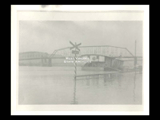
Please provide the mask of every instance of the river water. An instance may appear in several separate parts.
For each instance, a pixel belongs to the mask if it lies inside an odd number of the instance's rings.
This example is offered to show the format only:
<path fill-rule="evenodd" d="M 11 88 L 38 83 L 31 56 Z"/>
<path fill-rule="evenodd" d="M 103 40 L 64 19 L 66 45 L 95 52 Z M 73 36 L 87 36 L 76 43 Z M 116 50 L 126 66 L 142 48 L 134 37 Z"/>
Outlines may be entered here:
<path fill-rule="evenodd" d="M 137 104 L 142 104 L 142 74 L 136 73 L 119 73 L 117 76 L 113 75 L 109 77 L 108 75 L 104 75 L 92 77 L 78 77 L 76 80 L 76 86 L 75 88 L 74 73 L 74 67 L 43 67 L 25 66 L 21 66 L 19 67 L 18 96 L 18 103 L 21 104 L 27 104 L 25 105 L 34 104 L 72 104 L 74 101 L 74 96 L 77 104 L 98 104 L 96 105 L 109 104 L 114 105 L 114 104 L 118 105 Z M 82 71 L 80 66 L 77 69 L 77 75 L 80 74 L 84 74 L 88 73 L 93 74 L 98 73 L 98 71 Z"/>

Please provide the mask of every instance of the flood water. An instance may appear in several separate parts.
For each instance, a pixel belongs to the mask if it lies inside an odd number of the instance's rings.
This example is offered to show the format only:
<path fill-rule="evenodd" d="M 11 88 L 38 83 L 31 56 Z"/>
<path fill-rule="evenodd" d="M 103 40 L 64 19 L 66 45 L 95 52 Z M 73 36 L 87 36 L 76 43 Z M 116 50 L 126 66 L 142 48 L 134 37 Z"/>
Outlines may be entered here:
<path fill-rule="evenodd" d="M 19 78 L 18 85 L 19 83 L 18 96 L 18 103 L 21 104 L 27 104 L 25 105 L 34 104 L 72 104 L 74 100 L 74 96 L 76 99 L 76 101 L 78 105 L 83 104 L 107 104 L 120 104 L 118 105 L 123 104 L 125 105 L 130 104 L 130 105 L 135 104 L 142 104 L 142 74 L 136 73 L 138 74 L 132 73 L 120 73 L 116 75 L 118 76 L 112 75 L 110 77 L 107 75 L 96 76 L 88 77 L 90 76 L 76 78 L 76 87 L 75 89 L 74 72 L 74 67 L 42 67 L 24 66 L 20 66 L 19 69 Z M 98 73 L 98 71 L 82 71 L 80 66 L 77 69 L 77 75 L 80 74 L 93 73 Z"/>

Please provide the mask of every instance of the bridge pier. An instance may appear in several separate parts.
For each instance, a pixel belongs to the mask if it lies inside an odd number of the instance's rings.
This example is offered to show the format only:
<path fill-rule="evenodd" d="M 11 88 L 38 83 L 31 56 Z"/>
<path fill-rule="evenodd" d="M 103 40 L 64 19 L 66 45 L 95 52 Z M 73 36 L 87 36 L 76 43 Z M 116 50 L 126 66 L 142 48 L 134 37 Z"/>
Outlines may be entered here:
<path fill-rule="evenodd" d="M 41 65 L 44 66 L 44 61 L 42 57 L 41 60 Z"/>
<path fill-rule="evenodd" d="M 52 64 L 52 59 L 50 58 L 48 58 L 48 66 L 50 66 L 51 68 Z"/>
<path fill-rule="evenodd" d="M 44 66 L 52 66 L 52 62 L 51 61 L 52 59 L 51 58 L 41 57 L 41 65 Z"/>
<path fill-rule="evenodd" d="M 112 67 L 112 64 L 113 58 L 110 58 L 105 56 L 105 63 L 107 66 L 105 67 Z"/>

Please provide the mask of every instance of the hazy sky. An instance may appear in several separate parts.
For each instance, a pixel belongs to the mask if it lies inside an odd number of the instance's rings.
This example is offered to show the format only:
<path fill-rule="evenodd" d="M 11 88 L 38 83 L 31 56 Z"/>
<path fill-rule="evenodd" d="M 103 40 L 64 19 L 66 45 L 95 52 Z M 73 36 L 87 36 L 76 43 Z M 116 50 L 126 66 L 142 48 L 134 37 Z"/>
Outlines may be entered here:
<path fill-rule="evenodd" d="M 137 55 L 142 55 L 142 23 L 141 21 L 20 21 L 19 24 L 19 52 L 34 51 L 46 52 L 50 54 L 51 53 L 56 49 L 59 49 L 65 47 L 71 47 L 70 43 L 68 42 L 70 41 L 78 43 L 82 43 L 82 46 L 103 45 L 110 45 L 124 47 L 128 48 L 134 55 L 135 39 L 137 42 Z"/>

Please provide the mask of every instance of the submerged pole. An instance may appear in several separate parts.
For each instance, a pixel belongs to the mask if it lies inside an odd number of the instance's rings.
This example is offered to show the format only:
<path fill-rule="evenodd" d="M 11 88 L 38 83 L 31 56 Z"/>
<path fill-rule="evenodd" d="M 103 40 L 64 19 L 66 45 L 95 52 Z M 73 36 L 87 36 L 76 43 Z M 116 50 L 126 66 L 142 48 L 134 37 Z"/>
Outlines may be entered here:
<path fill-rule="evenodd" d="M 76 103 L 76 70 L 77 72 L 76 65 L 77 67 L 76 60 L 76 55 L 75 53 L 74 60 L 74 64 L 75 68 L 74 73 L 75 73 L 74 80 L 74 100 L 73 101 L 75 105 Z"/>

